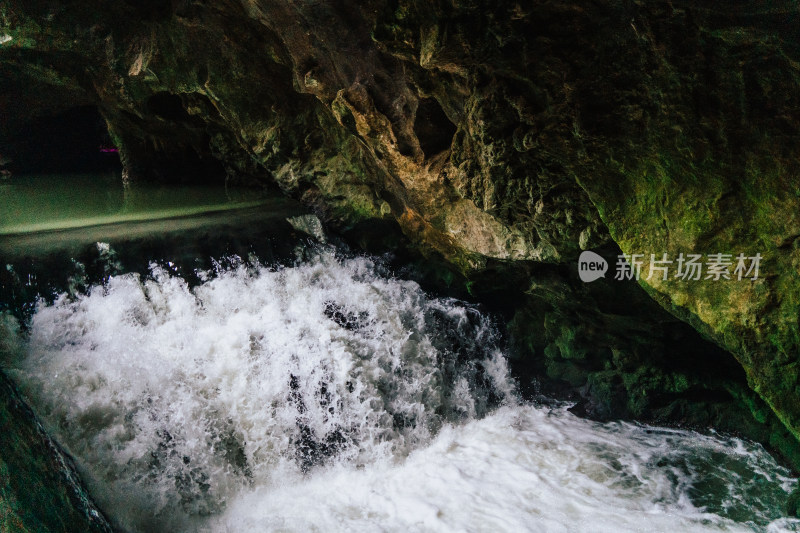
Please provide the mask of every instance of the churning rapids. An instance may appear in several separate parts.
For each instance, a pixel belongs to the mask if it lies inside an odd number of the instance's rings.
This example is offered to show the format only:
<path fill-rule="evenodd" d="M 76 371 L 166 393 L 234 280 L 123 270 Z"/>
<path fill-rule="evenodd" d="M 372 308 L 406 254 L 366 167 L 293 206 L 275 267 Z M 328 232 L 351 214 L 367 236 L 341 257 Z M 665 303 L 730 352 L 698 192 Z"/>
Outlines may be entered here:
<path fill-rule="evenodd" d="M 493 321 L 469 303 L 426 295 L 416 283 L 387 277 L 369 258 L 342 258 L 330 249 L 321 249 L 292 266 L 276 267 L 229 257 L 209 271 L 196 272 L 191 285 L 166 263 L 152 264 L 149 273 L 110 275 L 101 284 L 39 304 L 28 325 L 17 329 L 17 345 L 3 363 L 54 437 L 72 454 L 93 495 L 118 528 L 124 531 L 207 531 L 211 532 L 330 531 L 724 531 L 800 530 L 797 521 L 780 518 L 782 505 L 796 481 L 758 446 L 736 439 L 623 423 L 596 423 L 575 417 L 563 406 L 526 404 L 517 398 Z M 6 315 L 6 330 L 16 324 Z"/>

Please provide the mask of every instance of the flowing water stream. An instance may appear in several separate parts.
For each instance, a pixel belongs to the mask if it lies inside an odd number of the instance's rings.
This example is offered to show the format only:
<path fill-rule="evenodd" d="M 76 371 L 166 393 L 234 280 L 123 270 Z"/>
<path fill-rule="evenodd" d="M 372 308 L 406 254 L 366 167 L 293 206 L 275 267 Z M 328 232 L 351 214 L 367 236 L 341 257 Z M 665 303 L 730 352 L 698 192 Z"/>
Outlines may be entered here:
<path fill-rule="evenodd" d="M 474 304 L 425 293 L 414 281 L 396 278 L 380 259 L 358 256 L 338 247 L 311 243 L 285 222 L 297 208 L 271 205 L 269 218 L 256 219 L 251 206 L 224 202 L 225 217 L 216 219 L 200 208 L 154 231 L 152 216 L 88 227 L 69 222 L 58 235 L 33 227 L 0 240 L 5 257 L 1 310 L 3 368 L 16 382 L 50 432 L 73 457 L 94 498 L 121 532 L 411 531 L 799 531 L 800 521 L 781 518 L 781 507 L 797 482 L 757 444 L 728 437 L 625 423 L 597 423 L 577 418 L 556 402 L 530 404 L 519 399 L 505 360 L 500 324 Z"/>

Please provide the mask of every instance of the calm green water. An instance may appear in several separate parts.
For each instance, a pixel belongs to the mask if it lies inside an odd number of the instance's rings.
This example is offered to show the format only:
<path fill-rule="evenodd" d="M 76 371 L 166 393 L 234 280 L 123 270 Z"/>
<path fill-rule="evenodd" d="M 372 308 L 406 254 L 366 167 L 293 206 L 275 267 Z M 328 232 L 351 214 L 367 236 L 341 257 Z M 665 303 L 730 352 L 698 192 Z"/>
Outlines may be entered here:
<path fill-rule="evenodd" d="M 11 177 L 0 182 L 0 235 L 38 232 L 123 222 L 133 222 L 186 216 L 258 206 L 268 201 L 260 192 L 243 189 L 229 189 L 223 186 L 169 186 L 146 184 L 124 186 L 118 173 L 30 176 Z"/>
<path fill-rule="evenodd" d="M 27 266 L 34 270 L 66 268 L 60 264 L 71 259 L 84 260 L 98 242 L 106 242 L 118 248 L 132 265 L 159 256 L 177 261 L 200 255 L 241 254 L 244 258 L 250 253 L 272 255 L 272 251 L 263 247 L 273 244 L 287 248 L 294 230 L 286 219 L 307 213 L 297 202 L 248 189 L 233 189 L 222 186 L 161 186 L 150 184 L 123 187 L 120 175 L 115 173 L 84 175 L 21 176 L 0 181 L 0 260 L 16 263 L 23 258 L 37 258 Z"/>

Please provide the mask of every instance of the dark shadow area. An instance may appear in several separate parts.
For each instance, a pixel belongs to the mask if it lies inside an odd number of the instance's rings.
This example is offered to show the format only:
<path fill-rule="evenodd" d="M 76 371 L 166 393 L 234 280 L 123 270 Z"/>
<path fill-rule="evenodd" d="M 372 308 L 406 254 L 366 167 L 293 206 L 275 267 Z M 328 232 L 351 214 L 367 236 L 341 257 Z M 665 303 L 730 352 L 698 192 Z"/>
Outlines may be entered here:
<path fill-rule="evenodd" d="M 178 143 L 166 147 L 160 138 L 152 138 L 138 144 L 131 143 L 127 146 L 132 156 L 127 167 L 133 171 L 134 181 L 139 182 L 153 182 L 167 184 L 197 184 L 218 185 L 225 182 L 226 173 L 224 165 L 207 151 L 200 150 L 190 145 Z M 207 144 L 209 138 L 200 139 Z"/>
<path fill-rule="evenodd" d="M 54 115 L 34 119 L 20 127 L 13 135 L 0 137 L 0 169 L 14 174 L 45 173 L 93 172 L 121 169 L 119 156 L 108 133 L 105 122 L 95 106 L 80 106 Z"/>
<path fill-rule="evenodd" d="M 190 117 L 184 108 L 182 99 L 178 95 L 166 92 L 157 92 L 147 99 L 147 107 L 149 111 L 158 117 L 169 121 L 182 122 L 190 121 Z"/>
<path fill-rule="evenodd" d="M 174 2 L 161 0 L 125 0 L 124 3 L 134 10 L 135 14 L 143 20 L 152 21 L 162 20 L 172 15 Z"/>
<path fill-rule="evenodd" d="M 120 138 L 120 153 L 126 179 L 132 182 L 155 182 L 167 184 L 223 184 L 226 178 L 226 167 L 212 151 L 210 127 L 206 120 L 195 114 L 190 114 L 186 109 L 191 106 L 203 109 L 206 116 L 212 116 L 217 112 L 207 97 L 196 93 L 188 94 L 176 94 L 168 92 L 157 92 L 146 99 L 143 116 L 124 110 L 111 114 L 108 119 L 112 129 Z"/>
<path fill-rule="evenodd" d="M 425 156 L 429 158 L 449 148 L 456 131 L 456 126 L 450 121 L 437 101 L 432 98 L 420 99 L 414 124 L 414 132 L 418 139 Z"/>

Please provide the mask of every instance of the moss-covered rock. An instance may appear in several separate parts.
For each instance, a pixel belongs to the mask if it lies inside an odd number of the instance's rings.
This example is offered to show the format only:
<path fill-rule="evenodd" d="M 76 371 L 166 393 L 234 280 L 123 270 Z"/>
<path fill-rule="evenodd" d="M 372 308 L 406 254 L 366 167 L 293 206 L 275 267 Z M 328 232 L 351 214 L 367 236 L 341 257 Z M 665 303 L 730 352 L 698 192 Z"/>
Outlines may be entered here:
<path fill-rule="evenodd" d="M 0 431 L 3 437 L 0 441 L 0 530 L 9 532 L 32 533 L 91 532 L 111 532 L 111 528 L 90 499 L 82 485 L 71 461 L 45 433 L 30 410 L 21 399 L 5 375 L 0 371 Z"/>
<path fill-rule="evenodd" d="M 780 34 L 765 28 L 707 28 L 690 18 L 688 11 L 653 20 L 642 19 L 639 25 L 641 53 L 629 54 L 658 66 L 657 70 L 636 77 L 637 91 L 650 91 L 646 98 L 623 98 L 628 103 L 637 102 L 637 109 L 617 104 L 602 110 L 604 122 L 645 121 L 641 137 L 633 142 L 624 131 L 592 142 L 607 164 L 590 163 L 578 179 L 593 201 L 615 240 L 627 254 L 642 254 L 642 286 L 666 309 L 685 320 L 735 355 L 745 370 L 750 386 L 764 399 L 795 436 L 800 438 L 800 410 L 797 363 L 800 346 L 800 287 L 797 283 L 800 261 L 800 198 L 796 193 L 800 164 L 795 148 L 798 135 L 797 111 L 800 107 L 796 89 L 800 81 L 797 42 L 780 38 Z M 649 275 L 651 261 L 665 255 L 676 263 L 681 254 L 701 254 L 704 262 L 715 254 L 727 254 L 727 280 L 705 270 L 698 280 L 683 280 L 672 275 L 667 279 Z M 740 254 L 746 258 L 760 256 L 760 270 L 741 276 L 735 272 Z M 691 29 L 681 47 L 694 51 L 690 56 L 668 44 L 678 27 Z"/>

